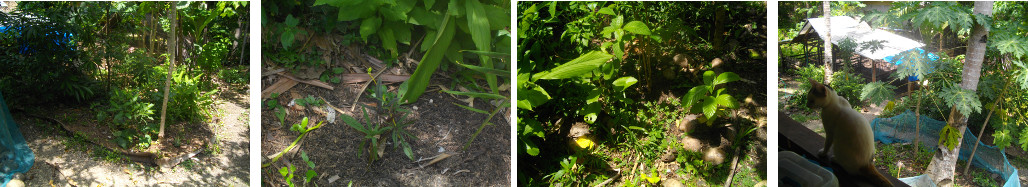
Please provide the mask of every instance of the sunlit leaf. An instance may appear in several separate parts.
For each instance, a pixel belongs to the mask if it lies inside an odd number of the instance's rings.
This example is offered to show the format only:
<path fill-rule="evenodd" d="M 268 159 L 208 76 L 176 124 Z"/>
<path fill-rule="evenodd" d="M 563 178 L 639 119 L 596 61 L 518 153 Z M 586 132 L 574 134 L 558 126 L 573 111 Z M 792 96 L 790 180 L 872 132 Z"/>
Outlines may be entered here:
<path fill-rule="evenodd" d="M 533 80 L 542 79 L 561 79 L 574 77 L 590 71 L 597 68 L 601 64 L 605 63 L 613 57 L 605 52 L 601 51 L 593 51 L 552 69 L 546 72 L 543 72 L 533 75 Z"/>

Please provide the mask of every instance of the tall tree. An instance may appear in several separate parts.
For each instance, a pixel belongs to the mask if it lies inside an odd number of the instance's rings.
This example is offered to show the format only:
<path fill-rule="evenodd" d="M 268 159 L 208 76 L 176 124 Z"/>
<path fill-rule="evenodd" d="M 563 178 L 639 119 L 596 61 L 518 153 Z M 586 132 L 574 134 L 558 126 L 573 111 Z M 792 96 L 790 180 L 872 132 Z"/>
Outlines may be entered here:
<path fill-rule="evenodd" d="M 825 48 L 824 56 L 825 84 L 830 84 L 832 76 L 832 65 L 833 59 L 832 54 L 831 31 L 831 24 L 830 19 L 831 15 L 830 10 L 830 1 L 823 1 L 823 12 L 825 19 L 826 26 L 827 28 L 825 32 L 826 37 L 824 39 L 824 50 Z"/>
<path fill-rule="evenodd" d="M 169 15 L 170 29 L 169 34 L 170 38 L 167 42 L 168 48 L 169 70 L 168 68 L 167 75 L 166 84 L 164 90 L 163 102 L 162 106 L 160 127 L 159 130 L 158 139 L 162 138 L 164 137 L 167 107 L 169 95 L 171 81 L 174 70 L 174 64 L 177 50 L 176 47 L 177 42 L 176 38 L 177 32 L 176 33 L 177 21 L 177 11 L 175 7 L 174 2 L 169 2 Z"/>
<path fill-rule="evenodd" d="M 981 74 L 982 65 L 987 47 L 987 39 L 985 38 L 989 31 L 988 27 L 982 23 L 976 21 L 972 29 L 970 38 L 968 38 L 968 49 L 964 63 L 960 88 L 972 91 L 976 91 Z M 954 149 L 949 149 L 945 144 L 938 144 L 941 151 L 934 155 L 928 167 L 927 172 L 934 182 L 942 186 L 953 186 L 953 178 L 961 144 L 959 137 L 955 143 Z M 951 109 L 948 125 L 956 129 L 961 137 L 966 130 L 967 118 L 961 113 L 956 111 L 955 104 Z M 992 17 L 993 1 L 975 1 L 972 13 Z"/>

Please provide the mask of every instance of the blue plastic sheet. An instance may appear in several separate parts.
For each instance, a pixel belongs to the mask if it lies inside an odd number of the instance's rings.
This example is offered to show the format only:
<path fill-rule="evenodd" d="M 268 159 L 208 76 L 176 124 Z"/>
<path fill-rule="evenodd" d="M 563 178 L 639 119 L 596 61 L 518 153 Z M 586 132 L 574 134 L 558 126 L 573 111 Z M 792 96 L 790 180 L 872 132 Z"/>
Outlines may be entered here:
<path fill-rule="evenodd" d="M 907 52 L 902 52 L 895 55 L 883 58 L 884 61 L 891 63 L 895 65 L 899 65 L 907 61 L 909 61 L 912 59 L 905 59 L 906 56 L 904 54 Z M 920 56 L 923 57 L 928 58 L 929 62 L 930 63 L 935 61 L 939 59 L 940 57 L 936 55 L 931 53 L 927 53 L 921 48 L 915 48 L 908 51 L 917 51 Z M 907 81 L 917 81 L 920 79 L 916 76 L 909 76 Z"/>
<path fill-rule="evenodd" d="M 7 105 L 1 93 L 0 96 L 0 186 L 5 186 L 12 178 L 15 173 L 25 173 L 31 168 L 34 162 L 34 155 L 31 149 L 27 146 L 26 142 L 13 118 Z"/>
<path fill-rule="evenodd" d="M 877 118 L 873 120 L 871 124 L 874 134 L 876 140 L 886 144 L 896 143 L 911 142 L 916 135 L 920 137 L 919 145 L 933 149 L 937 146 L 940 131 L 946 124 L 945 122 L 929 118 L 923 115 L 921 116 L 919 131 L 915 125 L 917 119 L 912 111 L 907 111 L 903 113 L 889 118 Z M 1018 177 L 1018 172 L 1016 168 L 1012 166 L 1006 157 L 1004 151 L 994 146 L 990 146 L 981 142 L 977 142 L 977 138 L 970 129 L 964 132 L 961 144 L 959 158 L 961 160 L 967 161 L 975 144 L 978 144 L 978 148 L 971 162 L 973 166 L 987 170 L 989 172 L 1002 176 L 1005 181 L 1002 187 L 1017 187 L 1021 186 Z"/>

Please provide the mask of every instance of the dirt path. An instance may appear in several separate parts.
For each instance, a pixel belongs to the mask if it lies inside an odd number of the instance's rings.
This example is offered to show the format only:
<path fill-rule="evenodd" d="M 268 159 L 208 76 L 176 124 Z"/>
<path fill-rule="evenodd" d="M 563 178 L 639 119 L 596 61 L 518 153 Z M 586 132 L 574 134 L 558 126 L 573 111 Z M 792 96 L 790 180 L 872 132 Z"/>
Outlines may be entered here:
<path fill-rule="evenodd" d="M 218 143 L 212 154 L 207 151 L 202 152 L 193 159 L 173 168 L 160 171 L 142 167 L 135 163 L 106 161 L 96 157 L 105 155 L 97 150 L 79 151 L 76 147 L 80 145 L 70 143 L 72 138 L 66 136 L 54 129 L 52 124 L 15 114 L 15 118 L 30 147 L 36 156 L 36 161 L 30 171 L 22 177 L 27 186 L 198 186 L 248 186 L 249 134 L 247 95 L 240 91 L 221 90 L 226 94 L 220 95 L 217 102 L 217 112 L 209 124 L 214 131 Z"/>

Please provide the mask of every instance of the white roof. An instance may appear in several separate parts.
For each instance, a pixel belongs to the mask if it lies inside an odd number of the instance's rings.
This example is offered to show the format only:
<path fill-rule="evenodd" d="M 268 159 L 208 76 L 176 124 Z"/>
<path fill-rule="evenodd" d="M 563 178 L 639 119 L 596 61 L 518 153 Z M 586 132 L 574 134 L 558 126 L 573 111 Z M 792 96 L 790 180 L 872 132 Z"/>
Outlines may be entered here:
<path fill-rule="evenodd" d="M 875 59 L 881 59 L 908 50 L 924 46 L 924 44 L 902 36 L 880 29 L 873 29 L 865 22 L 860 21 L 847 16 L 836 16 L 830 18 L 831 24 L 832 43 L 837 45 L 846 38 L 851 38 L 854 42 L 858 43 L 875 40 L 880 40 L 885 41 L 881 44 L 885 47 L 872 53 L 870 50 L 861 50 L 858 48 L 856 52 L 865 57 Z M 822 39 L 826 38 L 824 32 L 827 28 L 824 18 L 812 18 L 806 21 L 812 27 Z"/>

